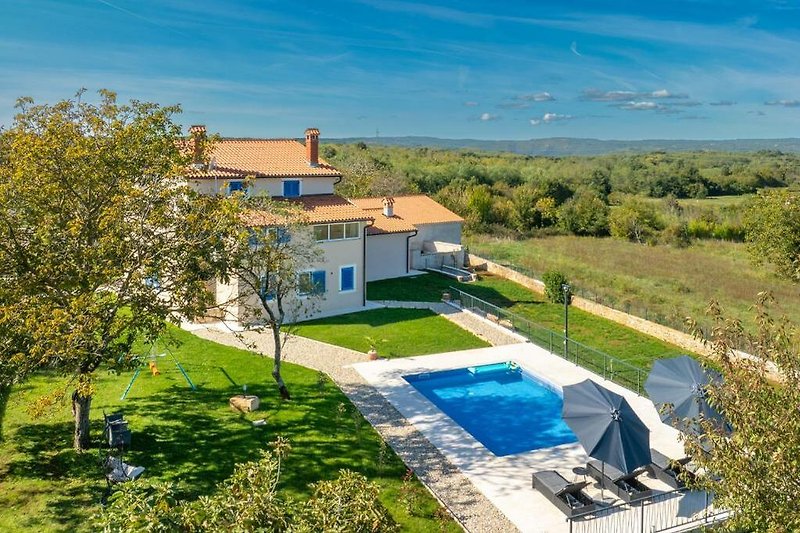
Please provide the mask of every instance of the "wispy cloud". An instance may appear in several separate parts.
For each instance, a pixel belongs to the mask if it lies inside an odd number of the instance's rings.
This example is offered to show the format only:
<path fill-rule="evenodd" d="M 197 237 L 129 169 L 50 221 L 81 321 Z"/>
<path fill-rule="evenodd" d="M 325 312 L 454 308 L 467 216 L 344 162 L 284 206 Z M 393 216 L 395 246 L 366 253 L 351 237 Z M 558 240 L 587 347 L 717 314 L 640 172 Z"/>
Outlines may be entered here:
<path fill-rule="evenodd" d="M 604 91 L 597 89 L 585 89 L 582 94 L 582 99 L 589 101 L 604 102 L 626 101 L 649 98 L 656 99 L 685 99 L 689 97 L 687 93 L 673 93 L 665 89 L 661 89 L 652 91 L 640 92 L 625 90 L 620 90 Z"/>
<path fill-rule="evenodd" d="M 772 106 L 795 107 L 800 107 L 800 100 L 793 99 L 791 100 L 781 99 L 783 100 L 778 100 L 768 101 L 764 102 L 764 105 Z"/>
<path fill-rule="evenodd" d="M 501 116 L 491 113 L 485 112 L 480 115 L 479 120 L 482 121 L 492 121 L 499 120 Z"/>
<path fill-rule="evenodd" d="M 505 103 L 497 104 L 496 108 L 503 109 L 526 109 L 530 107 L 530 104 L 526 102 L 509 102 Z"/>
<path fill-rule="evenodd" d="M 550 101 L 554 101 L 556 99 L 548 92 L 545 91 L 541 92 L 520 95 L 516 98 L 519 100 L 538 102 Z"/>
<path fill-rule="evenodd" d="M 542 124 L 550 124 L 552 123 L 570 120 L 575 118 L 574 116 L 566 114 L 550 113 L 544 113 L 542 117 L 529 120 L 530 124 L 536 126 Z"/>
<path fill-rule="evenodd" d="M 647 110 L 654 110 L 661 109 L 665 107 L 652 101 L 631 101 L 617 105 L 620 109 L 640 111 Z"/>
<path fill-rule="evenodd" d="M 713 106 L 732 106 L 737 105 L 737 101 L 725 100 L 719 100 L 721 101 L 709 102 L 708 105 Z"/>
<path fill-rule="evenodd" d="M 573 40 L 570 46 L 570 49 L 573 54 L 577 56 L 582 57 L 582 54 L 579 53 L 577 47 L 577 42 Z"/>
<path fill-rule="evenodd" d="M 684 115 L 677 118 L 680 120 L 707 120 L 711 117 L 699 115 Z"/>
<path fill-rule="evenodd" d="M 479 103 L 475 101 L 465 101 L 464 103 L 463 101 L 463 106 L 468 107 L 475 107 L 479 105 Z"/>

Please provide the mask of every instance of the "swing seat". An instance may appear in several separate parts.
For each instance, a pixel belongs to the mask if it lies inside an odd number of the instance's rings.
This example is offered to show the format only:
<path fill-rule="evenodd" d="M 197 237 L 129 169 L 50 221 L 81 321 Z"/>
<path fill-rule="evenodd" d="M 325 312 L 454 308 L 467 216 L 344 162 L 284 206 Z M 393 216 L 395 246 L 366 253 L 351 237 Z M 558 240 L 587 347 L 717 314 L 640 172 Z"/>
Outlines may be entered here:
<path fill-rule="evenodd" d="M 160 372 L 155 362 L 156 361 L 149 361 L 148 364 L 150 370 L 153 376 L 157 376 L 160 375 Z"/>

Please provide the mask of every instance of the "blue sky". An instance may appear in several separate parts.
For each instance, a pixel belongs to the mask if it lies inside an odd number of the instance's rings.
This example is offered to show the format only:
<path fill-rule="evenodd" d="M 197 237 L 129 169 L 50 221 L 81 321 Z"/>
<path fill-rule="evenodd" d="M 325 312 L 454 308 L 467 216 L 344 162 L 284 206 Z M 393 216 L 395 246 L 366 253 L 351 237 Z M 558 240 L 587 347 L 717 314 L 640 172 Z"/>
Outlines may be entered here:
<path fill-rule="evenodd" d="M 453 138 L 518 139 L 565 136 L 610 139 L 677 138 L 700 139 L 800 137 L 800 4 L 797 0 L 638 2 L 601 0 L 580 2 L 461 1 L 429 3 L 402 0 L 252 1 L 167 0 L 0 0 L 0 124 L 11 124 L 15 99 L 24 95 L 45 103 L 72 96 L 79 88 L 116 90 L 121 98 L 183 104 L 182 124 L 202 123 L 225 136 L 299 137 L 308 125 L 321 128 L 322 137 L 426 135 Z"/>

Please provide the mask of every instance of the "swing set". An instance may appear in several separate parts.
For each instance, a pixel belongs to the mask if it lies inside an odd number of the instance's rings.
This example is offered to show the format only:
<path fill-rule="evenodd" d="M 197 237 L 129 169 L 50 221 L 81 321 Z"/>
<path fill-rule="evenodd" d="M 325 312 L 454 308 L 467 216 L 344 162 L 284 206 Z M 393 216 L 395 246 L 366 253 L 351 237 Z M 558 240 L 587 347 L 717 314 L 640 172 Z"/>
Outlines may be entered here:
<path fill-rule="evenodd" d="M 136 358 L 142 363 L 135 370 L 132 378 L 121 396 L 120 401 L 125 400 L 132 388 L 134 383 L 142 371 L 146 367 L 142 362 L 147 361 L 147 367 L 149 371 L 154 377 L 159 376 L 161 372 L 158 367 L 157 360 L 159 358 L 169 357 L 176 366 L 187 382 L 192 392 L 197 390 L 195 385 L 184 368 L 174 355 L 167 345 L 162 353 L 156 353 L 155 347 L 156 343 L 155 340 L 150 346 L 148 352 Z"/>

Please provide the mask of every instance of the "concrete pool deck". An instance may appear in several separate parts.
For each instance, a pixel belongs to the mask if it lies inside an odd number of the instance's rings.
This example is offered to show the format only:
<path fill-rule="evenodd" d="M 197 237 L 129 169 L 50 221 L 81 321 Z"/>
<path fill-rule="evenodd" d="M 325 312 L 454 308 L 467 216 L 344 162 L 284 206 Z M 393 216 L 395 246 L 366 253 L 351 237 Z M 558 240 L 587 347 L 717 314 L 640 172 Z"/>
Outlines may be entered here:
<path fill-rule="evenodd" d="M 488 498 L 516 527 L 525 532 L 564 532 L 570 529 L 564 515 L 543 496 L 530 485 L 532 472 L 542 470 L 557 470 L 569 480 L 577 478 L 572 468 L 584 466 L 588 458 L 579 444 L 574 443 L 501 457 L 495 456 L 403 379 L 404 375 L 509 361 L 515 361 L 527 371 L 559 388 L 590 378 L 626 398 L 641 419 L 651 430 L 650 445 L 669 457 L 683 456 L 683 447 L 678 438 L 678 432 L 662 423 L 652 402 L 530 343 L 522 343 L 495 347 L 415 357 L 358 363 L 351 366 L 379 392 Z M 668 487 L 649 477 L 646 483 L 654 488 L 668 491 Z M 599 490 L 593 484 L 588 491 L 595 499 L 601 499 Z M 605 491 L 606 502 L 611 502 L 610 493 Z"/>

